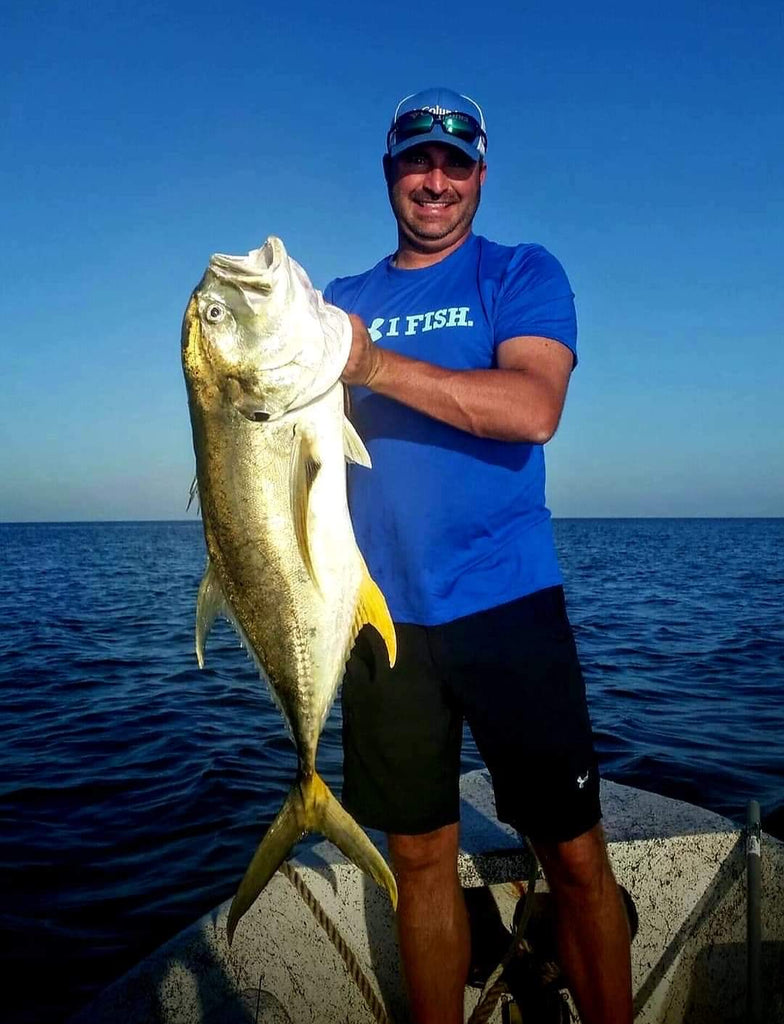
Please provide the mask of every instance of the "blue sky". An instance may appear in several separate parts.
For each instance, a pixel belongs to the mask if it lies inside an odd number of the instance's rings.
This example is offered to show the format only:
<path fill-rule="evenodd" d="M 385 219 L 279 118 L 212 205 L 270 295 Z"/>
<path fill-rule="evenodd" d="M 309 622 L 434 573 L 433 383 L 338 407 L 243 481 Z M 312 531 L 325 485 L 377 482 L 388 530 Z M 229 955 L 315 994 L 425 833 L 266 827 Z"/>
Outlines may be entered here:
<path fill-rule="evenodd" d="M 334 276 L 362 271 L 394 247 L 394 228 L 379 167 L 386 129 L 398 98 L 427 85 L 445 84 L 478 98 L 487 116 L 489 173 L 475 230 L 501 242 L 540 241 L 562 260 L 577 296 L 581 355 L 559 432 L 548 448 L 548 499 L 555 516 L 784 515 L 784 302 L 781 283 L 784 266 L 784 14 L 780 2 L 669 3 L 455 3 L 446 8 L 342 4 L 36 2 L 3 5 L 4 72 L 0 84 L 0 267 L 6 320 L 0 335 L 0 520 L 183 518 L 194 461 L 179 353 L 179 328 L 187 299 L 213 251 L 242 253 L 277 233 L 320 288 Z"/>

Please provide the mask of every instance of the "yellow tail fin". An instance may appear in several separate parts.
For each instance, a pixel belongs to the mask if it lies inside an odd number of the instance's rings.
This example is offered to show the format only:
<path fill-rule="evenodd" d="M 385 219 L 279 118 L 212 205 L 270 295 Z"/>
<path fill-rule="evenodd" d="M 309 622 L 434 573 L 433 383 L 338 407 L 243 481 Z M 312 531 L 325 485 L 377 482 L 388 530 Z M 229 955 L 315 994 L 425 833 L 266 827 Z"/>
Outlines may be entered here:
<path fill-rule="evenodd" d="M 237 924 L 242 916 L 251 906 L 282 862 L 293 845 L 308 832 L 320 832 L 340 849 L 344 855 L 388 891 L 393 907 L 397 907 L 397 888 L 394 876 L 382 856 L 361 828 L 343 808 L 317 773 L 301 777 L 290 791 L 280 811 L 265 835 L 248 867 L 230 907 L 227 926 L 227 941 L 231 944 Z"/>

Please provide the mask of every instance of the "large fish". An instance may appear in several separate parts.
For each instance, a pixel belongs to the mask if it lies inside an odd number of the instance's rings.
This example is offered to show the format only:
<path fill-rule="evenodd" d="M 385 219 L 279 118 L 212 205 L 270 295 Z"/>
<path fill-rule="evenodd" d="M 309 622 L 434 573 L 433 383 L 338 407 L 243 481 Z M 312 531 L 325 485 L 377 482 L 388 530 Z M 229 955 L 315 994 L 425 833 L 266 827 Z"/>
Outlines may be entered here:
<path fill-rule="evenodd" d="M 355 541 L 347 507 L 345 460 L 370 466 L 367 450 L 344 414 L 344 396 L 340 376 L 351 346 L 351 325 L 345 313 L 327 304 L 278 238 L 272 237 L 246 256 L 214 255 L 187 306 L 183 322 L 182 348 L 208 562 L 197 600 L 196 648 L 199 665 L 203 665 L 205 637 L 218 614 L 230 619 L 265 677 L 291 731 L 299 759 L 298 778 L 249 865 L 230 908 L 227 930 L 230 943 L 236 926 L 296 841 L 309 831 L 320 831 L 398 900 L 394 877 L 380 853 L 319 777 L 315 767 L 318 739 L 359 629 L 370 622 L 383 636 L 391 664 L 396 652 L 394 628 L 383 596 L 370 576 Z"/>

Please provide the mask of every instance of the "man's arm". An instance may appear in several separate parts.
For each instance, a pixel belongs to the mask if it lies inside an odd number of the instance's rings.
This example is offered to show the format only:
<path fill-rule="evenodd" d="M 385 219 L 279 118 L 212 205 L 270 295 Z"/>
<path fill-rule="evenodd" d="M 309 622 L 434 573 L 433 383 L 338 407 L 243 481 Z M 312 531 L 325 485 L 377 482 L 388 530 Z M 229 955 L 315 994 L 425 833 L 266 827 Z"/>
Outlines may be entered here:
<path fill-rule="evenodd" d="M 562 412 L 573 361 L 572 352 L 563 343 L 543 337 L 523 336 L 504 341 L 497 349 L 498 368 L 477 370 L 451 370 L 401 355 L 374 345 L 361 318 L 351 313 L 353 334 L 352 347 L 342 378 L 345 383 L 365 386 L 377 393 L 394 399 L 434 418 L 477 436 L 509 441 L 543 444 L 554 435 Z"/>

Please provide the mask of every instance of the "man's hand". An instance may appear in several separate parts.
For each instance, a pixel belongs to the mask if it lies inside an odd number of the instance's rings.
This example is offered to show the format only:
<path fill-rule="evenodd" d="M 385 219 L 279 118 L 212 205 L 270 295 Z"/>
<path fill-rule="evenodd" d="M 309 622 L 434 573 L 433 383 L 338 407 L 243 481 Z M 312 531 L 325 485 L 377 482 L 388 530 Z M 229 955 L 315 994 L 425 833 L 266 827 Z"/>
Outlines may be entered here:
<path fill-rule="evenodd" d="M 350 385 L 356 385 L 369 387 L 380 369 L 382 358 L 382 352 L 372 343 L 368 330 L 361 318 L 355 314 L 349 314 L 353 332 L 351 348 L 347 362 L 341 377 L 343 382 Z"/>

